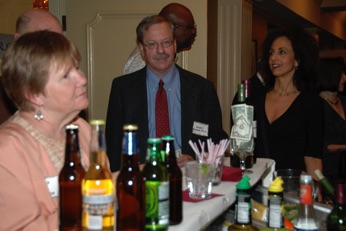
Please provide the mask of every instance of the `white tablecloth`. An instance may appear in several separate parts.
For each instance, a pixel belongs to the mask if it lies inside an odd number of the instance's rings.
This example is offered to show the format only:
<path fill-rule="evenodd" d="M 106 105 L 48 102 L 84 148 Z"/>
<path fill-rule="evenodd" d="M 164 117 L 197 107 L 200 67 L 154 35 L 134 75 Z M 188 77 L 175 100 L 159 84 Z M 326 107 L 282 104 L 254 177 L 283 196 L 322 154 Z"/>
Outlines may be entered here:
<path fill-rule="evenodd" d="M 221 214 L 234 203 L 235 199 L 235 194 L 236 186 L 237 182 L 221 182 L 221 184 L 213 187 L 213 193 L 224 194 L 223 196 L 214 197 L 214 198 L 196 203 L 190 202 L 183 202 L 183 221 L 181 224 L 169 227 L 169 231 L 192 231 L 199 230 L 205 227 Z M 275 166 L 275 162 L 271 159 L 257 158 L 256 164 L 249 170 L 252 170 L 252 173 L 245 173 L 250 177 L 250 181 L 251 185 L 255 184 L 261 179 L 267 178 L 267 179 L 271 178 L 271 174 Z M 225 165 L 230 166 L 230 159 L 225 157 Z M 183 189 L 186 190 L 186 183 L 184 178 L 183 181 Z"/>

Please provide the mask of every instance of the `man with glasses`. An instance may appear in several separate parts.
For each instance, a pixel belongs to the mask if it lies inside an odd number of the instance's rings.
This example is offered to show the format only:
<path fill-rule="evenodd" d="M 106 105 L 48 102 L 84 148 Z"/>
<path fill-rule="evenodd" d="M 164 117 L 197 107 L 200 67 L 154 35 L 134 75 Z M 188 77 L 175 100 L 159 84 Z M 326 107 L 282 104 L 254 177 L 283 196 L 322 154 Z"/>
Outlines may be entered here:
<path fill-rule="evenodd" d="M 160 16 L 164 17 L 170 21 L 174 26 L 174 34 L 176 39 L 177 49 L 177 53 L 183 51 L 190 50 L 192 45 L 194 42 L 197 35 L 197 27 L 195 23 L 194 18 L 190 10 L 185 6 L 181 4 L 177 3 L 171 3 L 162 8 L 159 14 Z M 124 74 L 131 73 L 145 67 L 145 63 L 137 46 L 130 55 L 124 68 Z"/>
<path fill-rule="evenodd" d="M 107 152 L 110 162 L 112 172 L 119 170 L 120 164 L 123 133 L 122 128 L 124 124 L 137 124 L 139 128 L 137 134 L 137 143 L 140 153 L 140 162 L 144 163 L 146 159 L 147 141 L 149 137 L 162 137 L 158 135 L 157 104 L 157 94 L 160 89 L 165 92 L 167 113 L 164 119 L 168 121 L 168 133 L 175 137 L 175 148 L 183 153 L 177 160 L 179 165 L 183 166 L 185 162 L 194 159 L 195 155 L 189 144 L 189 139 L 194 142 L 205 141 L 210 137 L 215 144 L 228 137 L 222 126 L 222 116 L 218 97 L 212 84 L 209 80 L 181 68 L 175 62 L 177 47 L 176 39 L 174 35 L 174 26 L 170 21 L 160 16 L 156 15 L 144 18 L 136 28 L 138 46 L 142 56 L 146 63 L 145 67 L 133 73 L 118 77 L 113 80 L 109 101 L 107 116 L 106 129 Z"/>

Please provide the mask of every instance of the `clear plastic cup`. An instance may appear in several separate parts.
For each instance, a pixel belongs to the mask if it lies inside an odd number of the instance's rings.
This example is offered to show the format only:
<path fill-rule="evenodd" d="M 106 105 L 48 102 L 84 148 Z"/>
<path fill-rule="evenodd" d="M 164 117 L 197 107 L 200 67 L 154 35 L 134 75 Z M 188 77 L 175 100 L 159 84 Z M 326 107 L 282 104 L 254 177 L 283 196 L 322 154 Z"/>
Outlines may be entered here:
<path fill-rule="evenodd" d="M 213 164 L 199 163 L 195 161 L 190 161 L 186 163 L 185 168 L 185 173 L 187 186 L 189 191 L 189 195 L 191 198 L 198 199 L 203 199 L 210 198 L 211 196 L 212 191 L 213 183 L 215 179 L 216 170 L 216 166 L 213 162 Z"/>
<path fill-rule="evenodd" d="M 213 183 L 214 186 L 216 186 L 220 184 L 221 182 L 222 175 L 223 171 L 224 161 L 224 156 L 221 156 L 218 160 L 216 164 L 217 165 L 216 168 L 216 172 L 215 179 Z"/>

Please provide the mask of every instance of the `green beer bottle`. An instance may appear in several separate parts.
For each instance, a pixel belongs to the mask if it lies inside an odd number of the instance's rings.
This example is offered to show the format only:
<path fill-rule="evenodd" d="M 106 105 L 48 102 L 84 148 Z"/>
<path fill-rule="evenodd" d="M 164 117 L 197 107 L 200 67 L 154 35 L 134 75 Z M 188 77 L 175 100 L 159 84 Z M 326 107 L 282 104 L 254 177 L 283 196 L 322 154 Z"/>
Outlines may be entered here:
<path fill-rule="evenodd" d="M 145 179 L 146 200 L 145 221 L 145 230 L 149 231 L 154 230 L 159 231 L 168 230 L 169 222 L 169 178 L 168 169 L 162 161 L 161 150 L 161 139 L 157 138 L 148 138 L 147 162 L 143 169 L 143 175 Z"/>

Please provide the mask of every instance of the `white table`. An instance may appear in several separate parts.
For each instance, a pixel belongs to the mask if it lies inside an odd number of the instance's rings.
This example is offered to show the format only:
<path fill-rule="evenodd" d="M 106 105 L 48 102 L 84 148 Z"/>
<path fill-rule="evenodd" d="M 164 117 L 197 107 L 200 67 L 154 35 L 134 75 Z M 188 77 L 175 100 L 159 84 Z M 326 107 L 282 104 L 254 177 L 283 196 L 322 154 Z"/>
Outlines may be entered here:
<path fill-rule="evenodd" d="M 183 202 L 183 220 L 181 224 L 173 226 L 169 226 L 169 231 L 183 231 L 181 230 L 192 231 L 199 230 L 206 227 L 208 225 L 216 218 L 220 215 L 227 209 L 235 202 L 235 194 L 236 186 L 237 182 L 221 182 L 221 184 L 213 187 L 213 193 L 223 194 L 225 195 L 221 196 L 215 197 L 211 199 L 196 203 L 190 202 Z M 256 184 L 259 180 L 271 175 L 275 165 L 275 163 L 272 159 L 257 158 L 256 164 L 250 170 L 254 171 L 251 173 L 245 173 L 250 177 L 250 181 L 251 185 Z M 230 158 L 225 158 L 224 162 L 226 166 L 230 165 Z M 183 181 L 183 190 L 187 189 L 186 188 L 186 183 L 184 178 Z"/>

